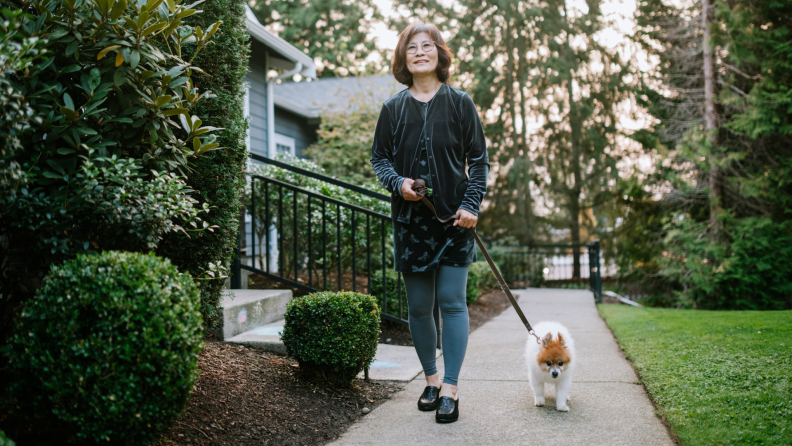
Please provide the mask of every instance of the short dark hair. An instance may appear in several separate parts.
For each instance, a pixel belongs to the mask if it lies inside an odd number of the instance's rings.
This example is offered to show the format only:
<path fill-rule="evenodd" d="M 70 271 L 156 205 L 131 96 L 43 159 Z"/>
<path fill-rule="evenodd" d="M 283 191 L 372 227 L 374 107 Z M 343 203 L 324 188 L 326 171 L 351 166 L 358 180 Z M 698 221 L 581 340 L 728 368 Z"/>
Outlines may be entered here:
<path fill-rule="evenodd" d="M 394 76 L 397 81 L 410 87 L 413 85 L 413 76 L 407 68 L 406 61 L 406 46 L 414 35 L 424 32 L 430 35 L 438 52 L 438 62 L 436 70 L 437 77 L 441 82 L 446 83 L 450 77 L 450 70 L 452 63 L 452 51 L 445 43 L 441 34 L 435 25 L 418 20 L 412 23 L 400 33 L 398 43 L 393 57 L 391 70 Z"/>

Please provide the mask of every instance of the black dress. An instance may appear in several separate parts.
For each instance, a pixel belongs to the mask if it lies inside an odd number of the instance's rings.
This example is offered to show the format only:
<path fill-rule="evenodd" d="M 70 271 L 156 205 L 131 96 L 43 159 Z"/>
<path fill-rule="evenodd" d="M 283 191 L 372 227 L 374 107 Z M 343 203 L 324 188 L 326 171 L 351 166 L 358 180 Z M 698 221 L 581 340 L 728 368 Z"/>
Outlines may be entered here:
<path fill-rule="evenodd" d="M 400 223 L 395 218 L 393 222 L 394 236 L 395 268 L 396 272 L 423 272 L 436 270 L 440 265 L 461 266 L 467 266 L 477 260 L 473 236 L 469 230 L 460 226 L 453 226 L 453 221 L 444 224 L 440 223 L 430 209 L 422 201 L 411 202 L 410 218 L 409 223 Z M 418 172 L 418 177 L 424 179 L 427 183 L 427 187 L 432 188 L 431 177 L 426 146 L 421 148 Z M 434 205 L 434 199 L 430 194 L 428 198 Z"/>

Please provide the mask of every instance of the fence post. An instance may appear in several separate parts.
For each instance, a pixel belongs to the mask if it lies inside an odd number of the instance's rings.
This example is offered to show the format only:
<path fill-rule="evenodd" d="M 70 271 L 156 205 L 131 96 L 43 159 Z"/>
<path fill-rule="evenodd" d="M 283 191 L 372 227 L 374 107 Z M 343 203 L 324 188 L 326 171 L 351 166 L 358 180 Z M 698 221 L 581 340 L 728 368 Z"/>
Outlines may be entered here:
<path fill-rule="evenodd" d="M 602 303 L 602 278 L 600 264 L 600 241 L 595 239 L 594 244 L 594 263 L 595 273 L 594 291 L 597 304 L 598 303 Z"/>

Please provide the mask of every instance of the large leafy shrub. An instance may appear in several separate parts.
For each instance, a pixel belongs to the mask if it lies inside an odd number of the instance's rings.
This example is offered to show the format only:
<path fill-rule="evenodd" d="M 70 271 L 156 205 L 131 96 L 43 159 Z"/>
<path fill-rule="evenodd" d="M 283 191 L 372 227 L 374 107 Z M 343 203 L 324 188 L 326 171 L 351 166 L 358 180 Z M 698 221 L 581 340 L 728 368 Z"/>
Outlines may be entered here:
<path fill-rule="evenodd" d="M 370 161 L 372 144 L 379 113 L 378 102 L 370 100 L 369 95 L 359 94 L 349 99 L 349 106 L 350 112 L 328 112 L 323 114 L 321 124 L 317 132 L 318 140 L 306 150 L 306 155 L 330 175 L 339 179 L 358 185 L 367 184 L 376 185 L 378 182 Z"/>
<path fill-rule="evenodd" d="M 23 21 L 23 12 L 2 9 L 0 19 L 0 192 L 6 193 L 25 181 L 24 172 L 17 159 L 23 148 L 19 137 L 30 129 L 36 120 L 33 110 L 27 103 L 18 86 L 9 78 L 15 73 L 30 67 L 44 55 L 43 42 L 37 37 L 19 37 L 20 31 Z"/>
<path fill-rule="evenodd" d="M 211 226 L 217 226 L 214 232 L 204 232 L 188 238 L 183 234 L 173 233 L 165 238 L 159 253 L 169 258 L 182 270 L 198 276 L 209 265 L 219 261 L 226 265 L 232 263 L 237 245 L 241 198 L 244 185 L 243 169 L 247 153 L 245 141 L 247 122 L 244 116 L 244 99 L 243 78 L 248 69 L 249 37 L 245 24 L 245 0 L 211 0 L 200 5 L 202 12 L 186 18 L 184 24 L 199 29 L 212 29 L 213 23 L 222 21 L 222 28 L 212 39 L 212 45 L 202 47 L 189 45 L 182 51 L 185 59 L 192 58 L 210 76 L 197 76 L 193 84 L 201 90 L 210 90 L 214 96 L 198 102 L 192 110 L 207 125 L 224 128 L 214 133 L 222 149 L 210 152 L 196 160 L 187 179 L 187 185 L 195 191 L 194 196 L 201 205 L 208 203 L 212 211 L 205 217 Z M 225 281 L 222 274 L 210 280 L 202 280 L 198 285 L 201 292 L 201 304 L 205 324 L 211 324 L 217 316 L 216 310 Z"/>
<path fill-rule="evenodd" d="M 18 318 L 16 331 L 9 343 L 9 372 L 12 376 L 10 393 L 16 397 L 16 416 L 56 417 L 68 427 L 63 440 L 75 443 L 85 441 L 113 444 L 146 445 L 154 441 L 181 412 L 197 377 L 197 360 L 201 345 L 201 321 L 197 289 L 189 276 L 180 274 L 168 260 L 149 255 L 109 251 L 98 255 L 82 255 L 59 266 L 54 267 L 35 297 L 27 302 Z"/>
<path fill-rule="evenodd" d="M 374 297 L 352 292 L 322 292 L 296 298 L 288 304 L 285 316 L 285 322 L 282 339 L 290 354 L 298 360 L 301 372 L 308 378 L 321 380 L 340 385 L 348 385 L 355 376 L 372 362 L 376 353 L 379 334 L 379 310 Z"/>
<path fill-rule="evenodd" d="M 724 229 L 730 236 L 726 243 L 714 241 L 710 238 L 698 236 L 707 222 L 697 222 L 688 218 L 678 219 L 671 223 L 665 241 L 667 249 L 660 259 L 661 273 L 681 282 L 683 289 L 675 294 L 677 305 L 688 308 L 754 310 L 779 310 L 792 308 L 792 221 L 777 223 L 768 218 L 751 217 L 736 219 L 727 214 L 722 219 Z"/>
<path fill-rule="evenodd" d="M 181 20 L 201 12 L 179 0 L 54 0 L 45 3 L 21 0 L 3 2 L 21 13 L 12 18 L 20 23 L 2 44 L 21 47 L 42 41 L 47 54 L 4 75 L 26 111 L 38 121 L 15 134 L 21 149 L 2 161 L 8 166 L 19 165 L 26 175 L 16 184 L 27 183 L 24 187 L 8 188 L 0 205 L 0 302 L 1 311 L 0 344 L 8 331 L 8 320 L 20 303 L 31 296 L 49 267 L 80 252 L 96 252 L 107 249 L 146 250 L 155 247 L 164 233 L 177 231 L 200 206 L 188 197 L 192 191 L 170 173 L 187 174 L 190 161 L 220 148 L 211 133 L 217 129 L 204 125 L 191 109 L 213 95 L 195 87 L 195 78 L 203 76 L 191 60 L 196 52 L 206 48 L 220 25 L 219 21 L 203 28 L 184 25 Z M 189 50 L 193 55 L 189 60 L 181 57 Z M 196 276 L 209 266 L 208 260 Z"/>
<path fill-rule="evenodd" d="M 43 120 L 39 129 L 24 140 L 26 156 L 22 159 L 38 184 L 45 186 L 65 186 L 80 164 L 80 156 L 95 148 L 97 157 L 112 154 L 141 159 L 147 169 L 187 172 L 188 159 L 218 147 L 209 134 L 214 128 L 203 126 L 199 118 L 190 114 L 190 109 L 211 93 L 194 88 L 193 74 L 202 71 L 181 57 L 183 47 L 194 45 L 203 49 L 221 25 L 217 22 L 205 31 L 183 25 L 180 20 L 197 12 L 194 8 L 169 0 L 130 1 L 124 0 L 55 0 L 48 3 L 17 1 L 19 8 L 33 16 L 22 25 L 22 38 L 39 36 L 45 39 L 49 57 L 46 62 L 35 65 L 16 75 L 26 99 Z"/>
<path fill-rule="evenodd" d="M 2 430 L 0 430 L 0 446 L 15 446 L 15 442 L 8 438 Z"/>

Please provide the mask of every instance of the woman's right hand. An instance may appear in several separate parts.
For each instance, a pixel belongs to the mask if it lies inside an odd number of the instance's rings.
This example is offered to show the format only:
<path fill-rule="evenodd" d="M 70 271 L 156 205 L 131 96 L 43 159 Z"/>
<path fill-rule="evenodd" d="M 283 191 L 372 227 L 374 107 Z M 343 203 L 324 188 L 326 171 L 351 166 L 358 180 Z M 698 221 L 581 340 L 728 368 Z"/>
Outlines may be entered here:
<path fill-rule="evenodd" d="M 407 177 L 402 183 L 401 190 L 403 198 L 408 201 L 418 201 L 422 198 L 414 192 L 412 187 L 414 180 Z"/>

